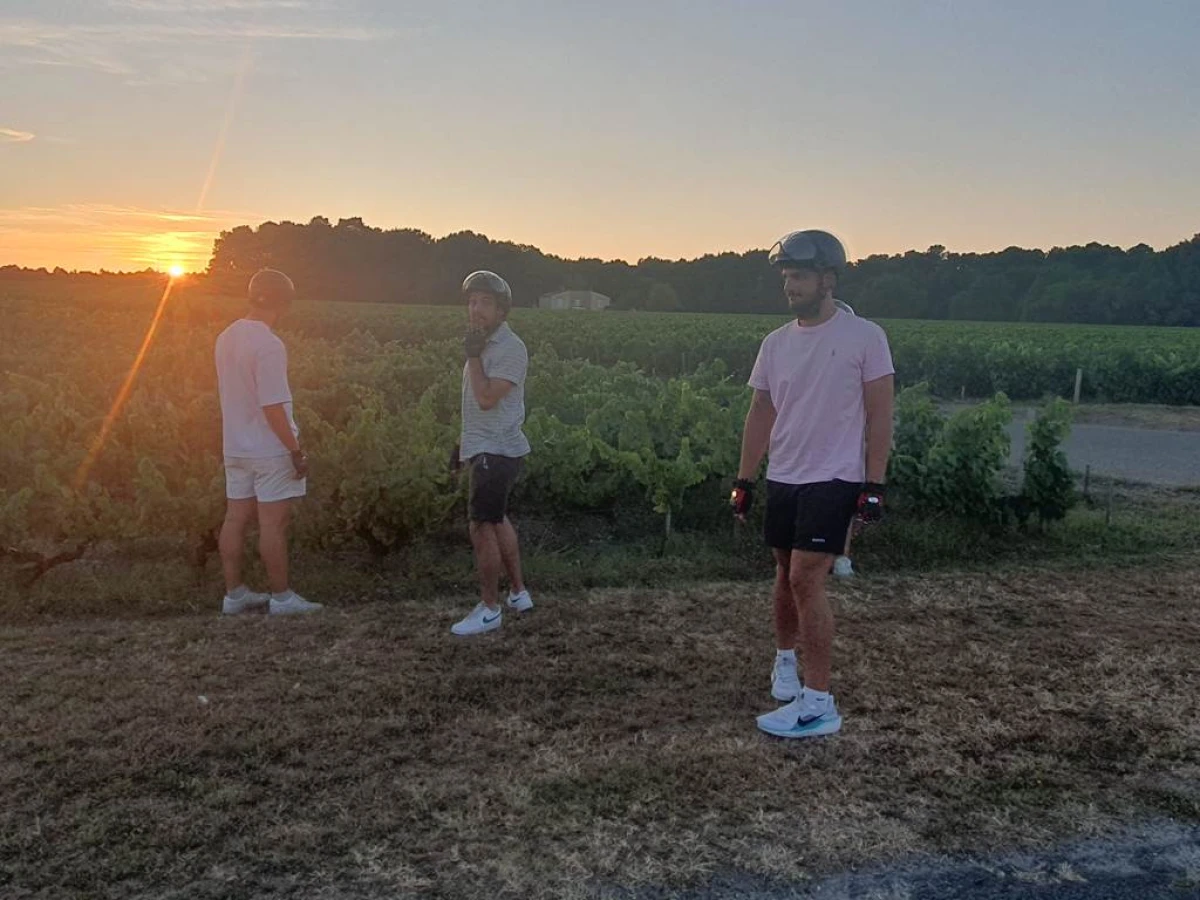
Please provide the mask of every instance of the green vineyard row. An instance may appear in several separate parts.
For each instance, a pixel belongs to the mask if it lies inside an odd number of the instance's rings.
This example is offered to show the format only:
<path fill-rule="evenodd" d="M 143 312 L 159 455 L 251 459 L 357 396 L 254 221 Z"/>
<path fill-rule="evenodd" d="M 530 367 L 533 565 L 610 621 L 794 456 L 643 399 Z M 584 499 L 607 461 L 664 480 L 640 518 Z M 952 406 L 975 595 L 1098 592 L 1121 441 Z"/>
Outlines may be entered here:
<path fill-rule="evenodd" d="M 114 409 L 113 401 L 151 321 L 152 302 L 98 303 L 88 308 L 50 298 L 40 305 L 5 301 L 11 335 L 0 358 L 0 410 L 7 427 L 0 436 L 0 545 L 43 551 L 96 541 L 175 537 L 204 541 L 220 520 L 223 504 L 219 422 L 212 357 L 213 339 L 237 309 L 186 298 L 167 306 L 126 402 Z M 727 527 L 726 491 L 736 467 L 749 392 L 744 377 L 760 337 L 775 321 L 670 316 L 557 314 L 520 311 L 514 323 L 531 347 L 527 429 L 533 448 L 517 502 L 549 517 L 576 511 L 612 515 L 628 509 L 659 517 L 664 530 Z M 302 544 L 325 548 L 355 544 L 382 554 L 459 524 L 464 487 L 445 467 L 457 430 L 461 316 L 453 310 L 399 310 L 340 305 L 298 311 L 287 330 L 297 414 L 313 463 L 310 493 L 297 535 Z M 1004 483 L 1011 412 L 1003 396 L 943 419 L 923 387 L 901 395 L 893 476 L 901 509 L 966 516 L 1001 524 L 1013 510 L 1019 517 L 1057 518 L 1064 506 L 1059 443 L 1066 430 L 1063 407 L 1047 408 L 1022 483 Z M 934 345 L 938 328 L 920 338 Z"/>

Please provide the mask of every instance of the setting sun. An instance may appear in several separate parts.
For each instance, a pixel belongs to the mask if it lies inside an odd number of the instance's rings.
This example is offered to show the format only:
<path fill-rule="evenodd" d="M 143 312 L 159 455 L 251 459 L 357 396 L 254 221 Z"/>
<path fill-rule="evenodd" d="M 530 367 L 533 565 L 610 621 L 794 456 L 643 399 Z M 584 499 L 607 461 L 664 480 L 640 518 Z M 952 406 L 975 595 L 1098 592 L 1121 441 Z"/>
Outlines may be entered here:
<path fill-rule="evenodd" d="M 173 279 L 177 279 L 183 276 L 184 270 L 181 265 L 176 264 L 170 266 L 168 270 L 169 276 Z"/>

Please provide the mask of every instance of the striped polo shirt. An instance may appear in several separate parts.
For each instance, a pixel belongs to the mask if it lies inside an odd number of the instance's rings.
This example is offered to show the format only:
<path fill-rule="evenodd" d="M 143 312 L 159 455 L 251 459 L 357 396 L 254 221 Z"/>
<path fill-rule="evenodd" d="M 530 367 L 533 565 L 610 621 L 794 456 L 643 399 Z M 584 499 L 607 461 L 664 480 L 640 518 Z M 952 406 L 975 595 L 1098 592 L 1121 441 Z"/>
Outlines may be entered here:
<path fill-rule="evenodd" d="M 522 429 L 525 417 L 524 387 L 528 366 L 528 353 L 524 343 L 505 321 L 489 338 L 481 357 L 485 377 L 505 379 L 515 385 L 491 410 L 482 410 L 472 391 L 467 363 L 463 369 L 461 412 L 462 422 L 460 455 L 465 461 L 481 453 L 512 457 L 524 457 L 530 453 L 530 444 Z"/>

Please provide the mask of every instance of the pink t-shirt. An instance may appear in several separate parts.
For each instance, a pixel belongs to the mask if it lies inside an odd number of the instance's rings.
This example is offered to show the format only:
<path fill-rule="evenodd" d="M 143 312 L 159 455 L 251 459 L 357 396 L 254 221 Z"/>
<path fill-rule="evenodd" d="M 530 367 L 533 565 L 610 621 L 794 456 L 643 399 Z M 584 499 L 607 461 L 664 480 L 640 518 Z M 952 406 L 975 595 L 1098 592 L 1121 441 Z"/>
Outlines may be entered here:
<path fill-rule="evenodd" d="M 769 446 L 768 480 L 792 485 L 837 480 L 860 482 L 865 480 L 865 415 L 863 384 L 895 373 L 886 336 L 877 324 L 840 310 L 820 326 L 804 327 L 793 321 L 768 335 L 763 342 L 748 383 L 757 390 L 768 391 L 777 414 Z"/>

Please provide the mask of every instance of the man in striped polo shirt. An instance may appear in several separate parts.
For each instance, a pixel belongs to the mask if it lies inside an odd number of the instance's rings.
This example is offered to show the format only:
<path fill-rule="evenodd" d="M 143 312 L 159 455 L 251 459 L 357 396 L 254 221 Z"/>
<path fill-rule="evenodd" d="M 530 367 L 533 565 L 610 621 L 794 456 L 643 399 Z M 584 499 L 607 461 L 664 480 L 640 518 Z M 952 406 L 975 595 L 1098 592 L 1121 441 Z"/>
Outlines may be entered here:
<path fill-rule="evenodd" d="M 524 388 L 528 365 L 527 348 L 506 322 L 512 303 L 511 289 L 505 280 L 491 271 L 476 271 L 465 278 L 461 289 L 468 305 L 469 327 L 464 343 L 466 361 L 463 374 L 461 407 L 462 419 L 461 441 L 454 458 L 455 467 L 467 463 L 470 480 L 469 505 L 470 532 L 480 581 L 481 601 L 466 617 L 452 626 L 452 634 L 467 636 L 494 631 L 502 625 L 502 611 L 499 600 L 499 581 L 502 570 L 507 572 L 511 588 L 505 604 L 517 613 L 531 610 L 534 605 L 523 581 L 517 534 L 507 514 L 510 494 L 531 447 L 521 428 L 525 419 Z"/>

